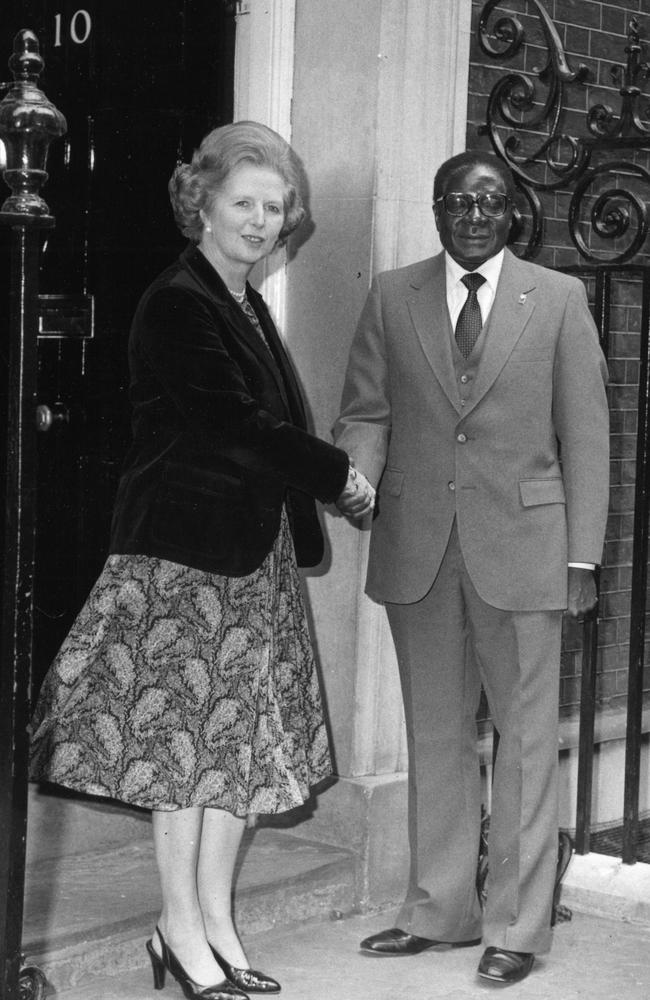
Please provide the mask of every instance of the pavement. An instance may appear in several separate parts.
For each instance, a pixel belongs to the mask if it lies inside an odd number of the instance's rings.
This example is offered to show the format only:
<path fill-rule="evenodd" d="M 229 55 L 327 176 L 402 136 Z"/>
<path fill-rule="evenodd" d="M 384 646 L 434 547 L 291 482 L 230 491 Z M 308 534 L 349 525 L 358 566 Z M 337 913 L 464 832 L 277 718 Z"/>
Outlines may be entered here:
<path fill-rule="evenodd" d="M 482 983 L 475 974 L 482 948 L 432 950 L 407 958 L 376 958 L 358 952 L 358 942 L 365 936 L 391 924 L 393 912 L 328 920 L 314 919 L 292 926 L 283 926 L 244 938 L 251 964 L 281 980 L 283 1000 L 467 1000 L 489 1000 L 505 988 Z M 650 926 L 576 912 L 570 921 L 556 925 L 552 952 L 537 961 L 527 980 L 506 988 L 509 1000 L 650 1000 Z M 55 994 L 57 1000 L 150 1000 L 155 996 L 163 996 L 168 1000 L 184 995 L 176 982 L 168 978 L 164 994 L 155 993 L 143 946 L 141 963 L 131 971 L 93 978 Z"/>
<path fill-rule="evenodd" d="M 295 836 L 292 830 L 260 828 L 245 833 L 236 873 L 235 918 L 252 964 L 282 982 L 282 1000 L 490 1000 L 499 987 L 477 979 L 476 970 L 483 949 L 430 949 L 416 956 L 396 958 L 368 957 L 357 950 L 361 939 L 393 924 L 395 908 L 360 913 L 362 895 L 359 859 L 351 850 Z M 103 806 L 64 802 L 57 818 L 57 802 L 42 802 L 50 823 L 38 824 L 38 801 L 31 814 L 35 831 L 28 854 L 22 943 L 27 965 L 34 965 L 47 979 L 47 987 L 21 994 L 21 1000 L 107 1000 L 181 999 L 181 987 L 168 974 L 165 992 L 156 992 L 145 946 L 159 913 L 160 899 L 148 819 L 114 814 Z M 552 952 L 537 959 L 528 979 L 506 989 L 510 1000 L 650 1000 L 650 864 L 626 865 L 611 856 L 592 854 L 572 858 L 562 884 L 561 904 L 571 912 L 571 919 L 556 924 Z"/>

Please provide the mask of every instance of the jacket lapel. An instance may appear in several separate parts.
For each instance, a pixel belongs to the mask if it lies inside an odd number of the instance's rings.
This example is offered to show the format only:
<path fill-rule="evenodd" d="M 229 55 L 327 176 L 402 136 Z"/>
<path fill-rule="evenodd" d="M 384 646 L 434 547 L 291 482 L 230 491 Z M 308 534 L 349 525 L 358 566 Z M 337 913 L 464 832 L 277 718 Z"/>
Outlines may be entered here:
<path fill-rule="evenodd" d="M 408 296 L 407 303 L 413 325 L 425 355 L 443 390 L 456 410 L 461 410 L 451 345 L 451 327 L 447 305 L 446 288 L 445 261 L 444 254 L 440 254 L 428 262 L 429 267 L 411 279 L 411 289 Z"/>
<path fill-rule="evenodd" d="M 275 364 L 271 364 L 267 349 L 261 345 L 266 355 L 265 360 L 271 371 L 291 415 L 297 424 L 302 427 L 306 427 L 306 417 L 302 397 L 292 365 L 285 348 L 271 317 L 265 302 L 261 295 L 253 289 L 249 289 L 249 300 L 255 304 L 255 310 L 258 316 L 272 354 Z"/>
<path fill-rule="evenodd" d="M 504 260 L 492 308 L 489 315 L 487 332 L 473 390 L 463 410 L 464 414 L 469 413 L 490 389 L 506 363 L 535 309 L 535 299 L 533 293 L 536 285 L 533 271 L 506 248 Z"/>
<path fill-rule="evenodd" d="M 452 333 L 447 304 L 445 262 L 444 252 L 427 262 L 427 267 L 410 279 L 412 291 L 408 298 L 408 307 L 414 327 L 426 357 L 448 399 L 457 411 L 465 416 L 475 407 L 494 383 L 523 332 L 535 308 L 534 290 L 535 278 L 531 269 L 507 248 L 494 301 L 489 317 L 487 333 L 473 391 L 465 406 L 461 408 L 451 344 Z"/>
<path fill-rule="evenodd" d="M 240 308 L 233 302 L 222 279 L 196 246 L 190 245 L 181 255 L 184 264 L 219 309 L 225 322 L 236 329 L 238 335 L 248 346 L 260 364 L 269 372 L 288 411 L 293 417 L 305 423 L 304 409 L 295 377 L 265 303 L 260 295 L 251 286 L 247 286 L 249 301 L 254 303 L 257 314 L 262 316 L 261 324 L 271 346 L 271 353 Z"/>

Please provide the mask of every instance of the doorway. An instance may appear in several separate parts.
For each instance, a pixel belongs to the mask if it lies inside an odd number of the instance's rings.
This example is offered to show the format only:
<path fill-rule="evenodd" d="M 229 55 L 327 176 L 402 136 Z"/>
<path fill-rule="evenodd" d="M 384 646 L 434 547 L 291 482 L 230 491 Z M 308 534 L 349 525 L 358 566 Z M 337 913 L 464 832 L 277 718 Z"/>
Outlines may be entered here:
<path fill-rule="evenodd" d="M 9 60 L 16 32 L 25 26 L 36 32 L 45 66 L 38 85 L 67 119 L 68 134 L 51 145 L 48 161 L 49 178 L 41 192 L 56 218 L 56 228 L 44 234 L 40 260 L 40 314 L 38 399 L 46 428 L 39 436 L 35 582 L 33 695 L 37 693 L 47 668 L 105 561 L 114 492 L 129 438 L 127 342 L 132 313 L 145 286 L 183 249 L 184 241 L 174 225 L 166 186 L 177 160 L 187 160 L 207 130 L 233 120 L 235 3 L 224 0 L 110 0 L 86 0 L 83 8 L 63 0 L 4 0 L 0 12 L 0 59 Z M 0 301 L 7 303 L 9 267 L 7 235 L 0 232 Z M 0 309 L 0 337 L 5 331 L 7 309 Z"/>

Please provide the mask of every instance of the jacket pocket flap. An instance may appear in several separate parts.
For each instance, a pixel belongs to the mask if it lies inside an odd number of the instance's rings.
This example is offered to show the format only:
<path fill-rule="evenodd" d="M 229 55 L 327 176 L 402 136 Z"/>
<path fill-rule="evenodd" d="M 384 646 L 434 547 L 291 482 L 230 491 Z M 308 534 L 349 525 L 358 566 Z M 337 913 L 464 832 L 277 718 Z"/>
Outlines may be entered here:
<path fill-rule="evenodd" d="M 537 505 L 557 503 L 565 503 L 564 483 L 560 477 L 521 480 L 519 484 L 521 500 L 525 507 Z"/>
<path fill-rule="evenodd" d="M 397 496 L 401 495 L 404 477 L 404 473 L 398 469 L 392 468 L 386 468 L 383 474 L 380 485 L 380 492 L 384 492 L 390 495 Z"/>

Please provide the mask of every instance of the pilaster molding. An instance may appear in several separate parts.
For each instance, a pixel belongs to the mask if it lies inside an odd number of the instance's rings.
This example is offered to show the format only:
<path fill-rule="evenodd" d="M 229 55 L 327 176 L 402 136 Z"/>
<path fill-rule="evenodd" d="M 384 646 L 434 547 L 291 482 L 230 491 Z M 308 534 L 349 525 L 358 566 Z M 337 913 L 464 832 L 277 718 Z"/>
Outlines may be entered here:
<path fill-rule="evenodd" d="M 393 644 L 384 607 L 370 600 L 363 591 L 363 581 L 366 569 L 369 532 L 366 531 L 361 551 L 357 613 L 355 697 L 355 711 L 350 768 L 351 777 L 385 774 L 407 770 L 408 765 L 403 708 L 397 663 Z"/>
<path fill-rule="evenodd" d="M 291 106 L 293 90 L 294 52 L 296 0 L 249 0 L 240 4 L 236 19 L 234 120 L 248 119 L 260 122 L 270 127 L 291 143 Z M 260 289 L 281 332 L 283 331 L 286 315 L 286 256 L 284 250 L 280 250 L 264 263 L 259 276 Z"/>
<path fill-rule="evenodd" d="M 363 8 L 371 12 L 373 37 L 379 23 L 377 64 L 369 64 L 377 101 L 359 110 L 369 137 L 368 156 L 375 154 L 373 220 L 367 231 L 372 244 L 372 272 L 398 266 L 430 255 L 439 247 L 431 212 L 433 174 L 443 160 L 465 148 L 471 0 L 375 0 Z M 332 534 L 335 548 L 345 552 L 345 565 L 354 578 L 351 585 L 355 607 L 356 634 L 348 668 L 354 673 L 354 705 L 352 731 L 340 732 L 338 739 L 349 747 L 348 777 L 404 771 L 407 765 L 402 706 L 394 649 L 384 610 L 363 594 L 367 557 L 367 532 L 359 540 L 357 530 L 343 525 Z M 238 17 L 235 70 L 235 117 L 263 121 L 291 142 L 291 128 L 296 0 L 249 0 Z M 261 287 L 281 330 L 285 324 L 285 268 L 274 257 Z M 318 7 L 320 27 L 345 4 L 301 0 L 300 16 L 308 21 L 311 7 Z M 327 116 L 349 115 L 349 101 L 337 92 L 337 104 L 327 104 Z M 331 48 L 331 73 L 336 73 L 336 49 Z M 297 100 L 314 101 L 316 94 L 296 94 Z M 314 110 L 313 127 L 315 135 L 319 127 L 318 110 Z M 356 552 L 356 564 L 350 568 L 350 552 Z"/>
<path fill-rule="evenodd" d="M 374 218 L 373 223 L 372 273 L 376 273 L 425 258 L 440 249 L 432 213 L 432 187 L 435 170 L 446 158 L 465 149 L 471 16 L 471 0 L 383 0 L 381 7 Z M 353 777 L 407 769 L 407 753 L 398 673 L 393 645 L 384 609 L 360 593 L 358 600 L 354 728 L 350 771 Z M 365 544 L 361 551 L 359 580 L 365 576 Z"/>
<path fill-rule="evenodd" d="M 408 0 L 383 0 L 381 17 L 375 220 L 373 250 L 373 272 L 377 272 L 427 257 L 439 247 L 431 213 L 433 175 L 441 162 L 465 148 L 471 19 L 471 0 Z"/>

